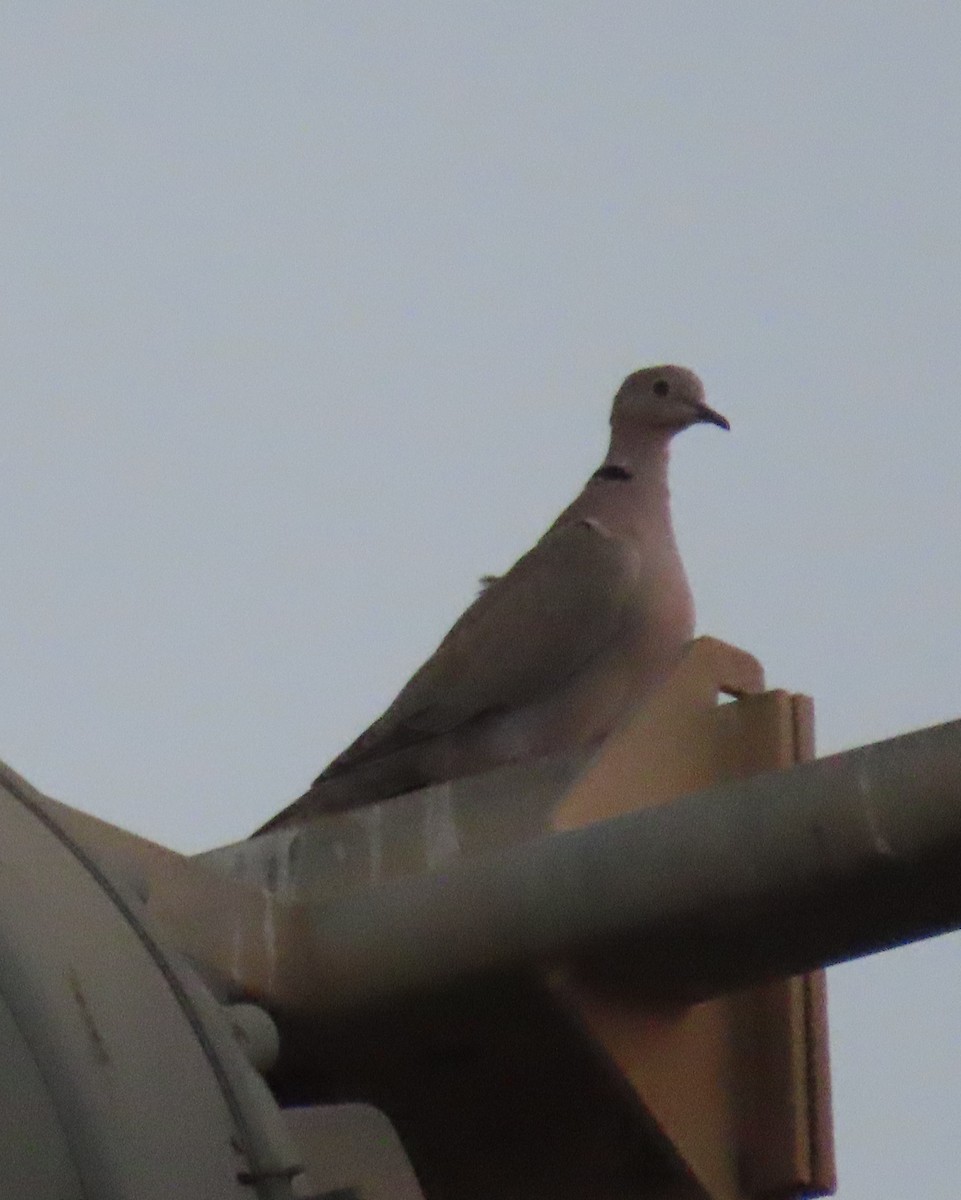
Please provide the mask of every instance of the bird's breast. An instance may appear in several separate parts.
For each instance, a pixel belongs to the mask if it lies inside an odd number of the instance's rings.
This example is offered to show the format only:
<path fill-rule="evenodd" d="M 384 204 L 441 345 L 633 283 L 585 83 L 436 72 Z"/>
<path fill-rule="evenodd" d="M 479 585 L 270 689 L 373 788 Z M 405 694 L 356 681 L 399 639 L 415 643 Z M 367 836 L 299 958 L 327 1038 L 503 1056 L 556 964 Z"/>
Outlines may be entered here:
<path fill-rule="evenodd" d="M 629 712 L 662 684 L 671 673 L 693 633 L 694 611 L 690 589 L 679 557 L 674 555 L 656 565 L 639 554 L 632 565 L 637 573 L 634 601 L 626 607 L 618 639 L 573 675 L 563 687 L 495 719 L 490 726 L 490 745 L 494 757 L 503 762 L 569 752 L 599 744 Z"/>

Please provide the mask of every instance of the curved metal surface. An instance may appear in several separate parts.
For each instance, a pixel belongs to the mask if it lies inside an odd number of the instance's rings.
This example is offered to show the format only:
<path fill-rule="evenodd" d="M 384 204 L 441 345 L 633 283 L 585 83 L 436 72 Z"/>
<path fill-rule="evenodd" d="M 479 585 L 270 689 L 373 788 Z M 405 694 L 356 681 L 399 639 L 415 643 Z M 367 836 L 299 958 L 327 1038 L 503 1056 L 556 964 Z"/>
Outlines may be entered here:
<path fill-rule="evenodd" d="M 4 1084 L 0 1090 L 0 1178 L 2 1195 L 28 1197 L 32 1200 L 83 1200 L 84 1192 L 64 1129 L 59 1119 L 53 1099 L 36 1061 L 9 1008 L 0 997 L 0 1062 Z M 38 1145 L 43 1147 L 43 1153 L 37 1154 Z"/>
<path fill-rule="evenodd" d="M 300 1165 L 276 1104 L 237 1044 L 224 1011 L 190 971 L 175 962 L 146 925 L 136 907 L 40 805 L 27 784 L 5 771 L 0 790 L 0 997 L 10 1019 L 0 1029 L 6 1079 L 15 1078 L 23 1109 L 3 1124 L 11 1163 L 36 1163 L 38 1186 L 53 1157 L 67 1186 L 51 1194 L 111 1200 L 159 1200 L 178 1195 L 230 1200 L 255 1196 L 270 1200 L 289 1200 Z M 45 1195 L 32 1184 L 28 1195 Z M 66 1161 L 56 1146 L 69 1148 Z M 36 1120 L 23 1119 L 32 1108 Z"/>

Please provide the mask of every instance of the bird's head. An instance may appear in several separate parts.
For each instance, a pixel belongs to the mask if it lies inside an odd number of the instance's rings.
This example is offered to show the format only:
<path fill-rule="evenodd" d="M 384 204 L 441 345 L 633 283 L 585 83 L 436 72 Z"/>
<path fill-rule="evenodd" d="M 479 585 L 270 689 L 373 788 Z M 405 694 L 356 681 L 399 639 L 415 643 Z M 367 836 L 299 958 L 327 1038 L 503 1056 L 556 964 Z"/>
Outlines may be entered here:
<path fill-rule="evenodd" d="M 711 423 L 728 430 L 730 425 L 724 417 L 707 405 L 703 385 L 697 375 L 685 368 L 673 365 L 665 365 L 638 370 L 627 377 L 615 396 L 611 416 L 611 424 L 615 429 L 632 427 L 636 430 L 648 429 L 672 435 L 697 423 Z"/>

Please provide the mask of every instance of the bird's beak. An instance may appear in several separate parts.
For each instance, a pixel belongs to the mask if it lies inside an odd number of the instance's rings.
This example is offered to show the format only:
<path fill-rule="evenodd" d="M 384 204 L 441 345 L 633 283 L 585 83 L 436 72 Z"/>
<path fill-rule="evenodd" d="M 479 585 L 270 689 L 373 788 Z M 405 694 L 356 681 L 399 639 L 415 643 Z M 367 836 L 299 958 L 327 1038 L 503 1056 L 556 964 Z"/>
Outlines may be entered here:
<path fill-rule="evenodd" d="M 729 430 L 730 426 L 729 421 L 719 413 L 704 403 L 699 403 L 696 408 L 697 413 L 696 422 L 711 423 L 725 430 Z"/>

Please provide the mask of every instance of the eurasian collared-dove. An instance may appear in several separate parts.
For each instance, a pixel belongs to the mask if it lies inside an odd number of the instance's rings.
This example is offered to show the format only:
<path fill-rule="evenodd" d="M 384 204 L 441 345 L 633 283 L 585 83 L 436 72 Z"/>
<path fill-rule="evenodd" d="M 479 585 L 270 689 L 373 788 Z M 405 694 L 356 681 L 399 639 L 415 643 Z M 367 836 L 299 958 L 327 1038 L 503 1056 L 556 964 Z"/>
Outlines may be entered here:
<path fill-rule="evenodd" d="M 505 764 L 596 745 L 670 671 L 693 632 L 693 602 L 672 530 L 667 479 L 670 441 L 675 434 L 696 423 L 710 422 L 727 430 L 729 422 L 705 403 L 703 386 L 695 373 L 675 365 L 637 370 L 624 381 L 613 402 L 610 447 L 602 465 L 535 546 L 500 577 L 492 578 L 384 713 L 323 771 L 305 794 L 262 827 L 261 832 Z"/>

